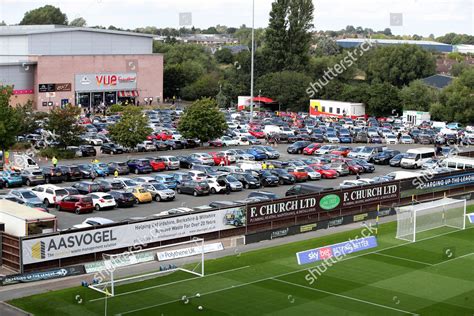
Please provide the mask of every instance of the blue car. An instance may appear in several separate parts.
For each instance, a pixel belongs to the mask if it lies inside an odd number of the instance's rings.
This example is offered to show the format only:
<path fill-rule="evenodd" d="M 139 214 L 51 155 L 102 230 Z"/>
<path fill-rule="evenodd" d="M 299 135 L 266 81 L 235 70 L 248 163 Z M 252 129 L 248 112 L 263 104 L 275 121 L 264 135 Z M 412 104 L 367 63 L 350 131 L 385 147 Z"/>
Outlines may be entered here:
<path fill-rule="evenodd" d="M 21 176 L 20 172 L 8 170 L 6 171 L 1 172 L 1 177 L 5 184 L 5 187 L 10 188 L 8 187 L 22 186 L 23 182 L 22 176 Z"/>
<path fill-rule="evenodd" d="M 105 163 L 95 163 L 93 164 L 92 165 L 94 170 L 98 176 L 103 177 L 108 176 L 109 174 L 109 166 Z"/>
<path fill-rule="evenodd" d="M 130 170 L 130 172 L 137 174 L 147 174 L 152 172 L 153 170 L 151 166 L 150 161 L 147 159 L 132 159 L 127 161 L 127 164 Z"/>
<path fill-rule="evenodd" d="M 164 185 L 169 189 L 173 189 L 173 190 L 177 188 L 177 180 L 171 175 L 163 174 L 161 175 L 156 175 L 154 178 L 160 183 Z"/>
<path fill-rule="evenodd" d="M 192 180 L 191 176 L 187 173 L 181 172 L 176 172 L 171 174 L 177 183 L 178 184 L 188 181 L 192 181 Z"/>
<path fill-rule="evenodd" d="M 247 151 L 247 153 L 253 156 L 255 156 L 254 157 L 256 161 L 260 160 L 264 160 L 269 158 L 268 157 L 263 150 L 255 148 L 249 148 Z"/>

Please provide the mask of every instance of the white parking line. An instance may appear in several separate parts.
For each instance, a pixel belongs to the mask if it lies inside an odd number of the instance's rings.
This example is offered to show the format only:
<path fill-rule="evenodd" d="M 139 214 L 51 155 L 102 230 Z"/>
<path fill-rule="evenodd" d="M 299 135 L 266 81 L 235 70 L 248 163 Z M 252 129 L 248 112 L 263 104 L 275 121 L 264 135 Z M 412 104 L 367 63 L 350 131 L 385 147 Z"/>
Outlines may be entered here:
<path fill-rule="evenodd" d="M 286 281 L 279 279 L 274 279 L 272 280 L 276 281 L 294 286 L 318 292 L 323 293 L 342 298 L 355 301 L 362 303 L 379 307 L 396 311 L 406 314 L 413 315 L 419 315 L 417 314 L 403 310 L 387 306 L 356 298 L 340 294 L 327 291 L 307 286 L 291 282 Z"/>

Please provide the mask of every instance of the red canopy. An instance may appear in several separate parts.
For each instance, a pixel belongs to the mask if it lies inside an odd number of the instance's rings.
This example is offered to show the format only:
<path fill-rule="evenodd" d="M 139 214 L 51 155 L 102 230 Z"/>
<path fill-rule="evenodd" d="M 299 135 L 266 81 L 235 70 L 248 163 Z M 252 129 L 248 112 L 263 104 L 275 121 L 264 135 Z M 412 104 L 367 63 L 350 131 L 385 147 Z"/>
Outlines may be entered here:
<path fill-rule="evenodd" d="M 254 102 L 271 103 L 275 102 L 275 101 L 271 99 L 266 97 L 261 97 L 262 96 L 258 97 L 254 97 L 253 100 Z"/>

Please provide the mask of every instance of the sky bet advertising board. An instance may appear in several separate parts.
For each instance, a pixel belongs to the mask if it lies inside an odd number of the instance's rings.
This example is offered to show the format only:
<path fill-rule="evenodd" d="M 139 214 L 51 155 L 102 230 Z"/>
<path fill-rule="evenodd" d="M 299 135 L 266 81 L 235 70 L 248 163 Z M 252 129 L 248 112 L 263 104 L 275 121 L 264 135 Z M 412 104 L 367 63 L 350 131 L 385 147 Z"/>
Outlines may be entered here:
<path fill-rule="evenodd" d="M 379 203 L 396 200 L 400 195 L 399 183 L 389 183 L 344 190 L 325 194 L 309 196 L 298 196 L 272 201 L 249 204 L 247 208 L 247 224 L 255 224 L 269 221 L 289 218 L 302 215 L 308 215 L 313 213 L 328 212 L 347 207 L 355 207 L 361 205 L 373 203 Z"/>
<path fill-rule="evenodd" d="M 326 260 L 333 258 L 339 259 L 353 253 L 377 247 L 378 246 L 377 241 L 375 236 L 366 237 L 339 243 L 296 253 L 297 261 L 299 265 L 307 264 L 319 261 Z"/>

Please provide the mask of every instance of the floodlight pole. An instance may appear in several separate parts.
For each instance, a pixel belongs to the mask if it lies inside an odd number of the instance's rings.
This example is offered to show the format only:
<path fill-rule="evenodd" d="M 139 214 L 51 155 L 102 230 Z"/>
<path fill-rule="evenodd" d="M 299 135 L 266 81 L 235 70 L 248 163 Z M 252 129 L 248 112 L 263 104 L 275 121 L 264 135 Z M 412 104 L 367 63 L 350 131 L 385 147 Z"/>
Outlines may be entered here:
<path fill-rule="evenodd" d="M 250 106 L 250 122 L 254 121 L 253 120 L 254 96 L 254 58 L 255 42 L 254 38 L 255 34 L 254 28 L 255 16 L 255 0 L 252 0 L 252 19 L 251 46 L 251 88 L 250 95 L 251 93 Z"/>

